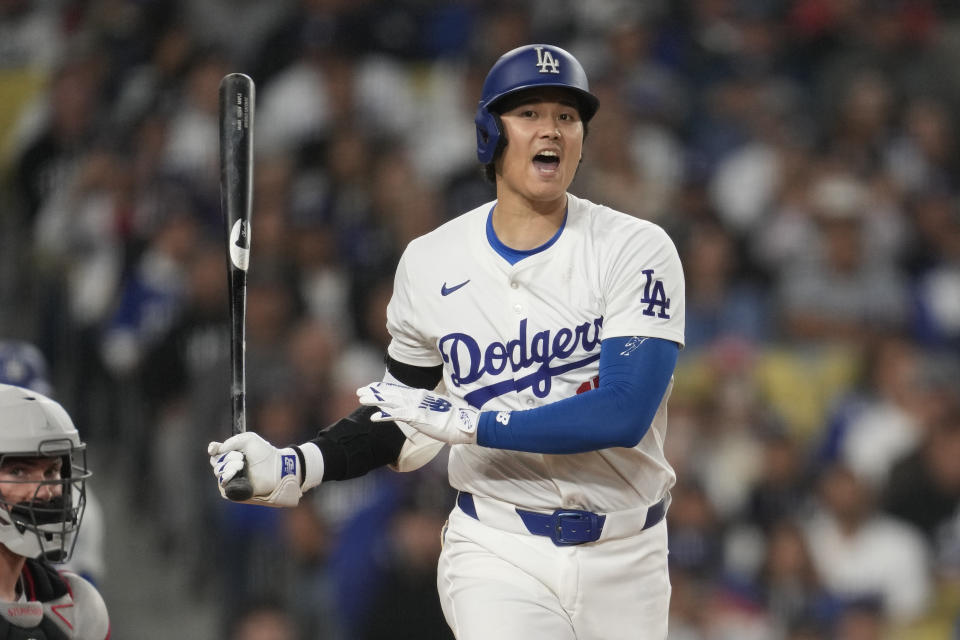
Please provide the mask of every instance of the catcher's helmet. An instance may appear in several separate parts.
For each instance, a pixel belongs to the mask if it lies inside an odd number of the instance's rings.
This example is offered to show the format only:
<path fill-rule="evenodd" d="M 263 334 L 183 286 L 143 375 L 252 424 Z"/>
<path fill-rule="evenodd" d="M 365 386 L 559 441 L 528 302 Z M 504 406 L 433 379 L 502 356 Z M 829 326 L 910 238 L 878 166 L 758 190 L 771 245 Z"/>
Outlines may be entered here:
<path fill-rule="evenodd" d="M 56 562 L 66 561 L 70 556 L 86 503 L 86 480 L 90 475 L 85 463 L 85 447 L 70 417 L 60 404 L 38 393 L 21 387 L 0 384 L 0 472 L 19 458 L 61 458 L 62 464 L 58 478 L 47 478 L 42 481 L 9 479 L 5 473 L 0 480 L 0 542 L 15 553 L 27 557 L 43 557 Z M 30 500 L 15 501 L 9 498 L 11 485 L 19 483 L 38 484 Z M 52 497 L 40 498 L 43 486 L 60 490 L 49 492 Z"/>
<path fill-rule="evenodd" d="M 575 57 L 563 49 L 552 45 L 534 44 L 519 47 L 506 53 L 492 66 L 485 79 L 475 119 L 477 131 L 477 154 L 481 163 L 486 164 L 493 160 L 500 146 L 504 143 L 502 126 L 495 105 L 505 97 L 521 90 L 538 87 L 561 87 L 569 90 L 576 96 L 582 120 L 586 123 L 593 117 L 599 107 L 599 101 L 590 91 L 585 71 Z"/>

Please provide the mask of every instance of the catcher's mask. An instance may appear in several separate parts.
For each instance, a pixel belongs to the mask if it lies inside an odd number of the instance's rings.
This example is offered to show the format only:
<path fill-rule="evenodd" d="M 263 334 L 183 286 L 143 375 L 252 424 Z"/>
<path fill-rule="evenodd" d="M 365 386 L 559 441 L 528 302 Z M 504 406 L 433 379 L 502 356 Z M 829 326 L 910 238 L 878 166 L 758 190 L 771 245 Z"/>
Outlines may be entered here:
<path fill-rule="evenodd" d="M 71 555 L 86 503 L 86 479 L 91 475 L 86 466 L 85 447 L 71 419 L 60 404 L 36 392 L 15 386 L 0 384 L 0 542 L 13 552 L 26 557 L 43 557 L 55 562 L 65 562 Z"/>

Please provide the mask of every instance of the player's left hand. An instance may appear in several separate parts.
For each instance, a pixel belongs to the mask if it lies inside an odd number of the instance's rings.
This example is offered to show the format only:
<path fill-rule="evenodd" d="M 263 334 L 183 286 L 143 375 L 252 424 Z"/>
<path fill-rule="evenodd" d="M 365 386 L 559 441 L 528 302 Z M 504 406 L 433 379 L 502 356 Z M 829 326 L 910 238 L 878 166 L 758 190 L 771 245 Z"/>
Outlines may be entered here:
<path fill-rule="evenodd" d="M 356 390 L 361 404 L 376 407 L 381 411 L 371 416 L 371 420 L 378 422 L 395 421 L 402 422 L 437 440 L 451 444 L 471 444 L 476 442 L 476 431 L 480 411 L 468 406 L 455 404 L 451 398 L 428 390 L 413 388 L 387 382 L 375 382 Z"/>

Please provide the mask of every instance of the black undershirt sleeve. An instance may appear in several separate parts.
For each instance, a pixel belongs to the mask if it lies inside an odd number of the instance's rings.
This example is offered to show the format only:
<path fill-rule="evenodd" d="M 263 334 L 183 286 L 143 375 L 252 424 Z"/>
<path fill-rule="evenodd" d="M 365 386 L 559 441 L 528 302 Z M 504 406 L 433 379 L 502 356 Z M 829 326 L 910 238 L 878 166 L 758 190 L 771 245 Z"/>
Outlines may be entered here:
<path fill-rule="evenodd" d="M 416 366 L 402 363 L 394 359 L 387 355 L 385 361 L 388 370 L 392 376 L 402 383 L 410 387 L 426 389 L 434 389 L 442 378 L 442 365 L 427 367 Z"/>
<path fill-rule="evenodd" d="M 342 480 L 361 476 L 374 469 L 396 462 L 406 438 L 395 422 L 374 423 L 369 417 L 378 410 L 374 407 L 361 406 L 348 416 L 325 428 L 311 441 L 317 445 L 323 455 L 324 463 L 323 481 Z M 442 365 L 431 367 L 421 367 L 405 364 L 386 356 L 387 369 L 394 378 L 411 387 L 433 389 L 442 377 Z"/>

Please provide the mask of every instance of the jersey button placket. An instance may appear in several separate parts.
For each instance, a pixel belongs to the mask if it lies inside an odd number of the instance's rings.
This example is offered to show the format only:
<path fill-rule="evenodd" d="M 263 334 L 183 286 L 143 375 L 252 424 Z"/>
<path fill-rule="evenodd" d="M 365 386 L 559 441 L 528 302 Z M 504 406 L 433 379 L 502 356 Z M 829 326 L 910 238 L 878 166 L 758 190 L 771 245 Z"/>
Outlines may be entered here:
<path fill-rule="evenodd" d="M 512 310 L 519 315 L 523 313 L 524 307 L 522 297 L 519 292 L 520 284 L 515 280 L 511 279 L 509 282 L 510 292 L 509 299 L 511 303 Z"/>
<path fill-rule="evenodd" d="M 508 284 L 510 289 L 507 293 L 507 298 L 514 312 L 519 316 L 523 315 L 525 307 L 525 301 L 519 281 L 511 277 Z M 523 403 L 527 408 L 531 408 L 535 406 L 536 402 L 534 398 L 529 396 L 530 390 L 518 393 Z"/>

